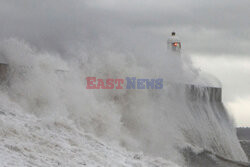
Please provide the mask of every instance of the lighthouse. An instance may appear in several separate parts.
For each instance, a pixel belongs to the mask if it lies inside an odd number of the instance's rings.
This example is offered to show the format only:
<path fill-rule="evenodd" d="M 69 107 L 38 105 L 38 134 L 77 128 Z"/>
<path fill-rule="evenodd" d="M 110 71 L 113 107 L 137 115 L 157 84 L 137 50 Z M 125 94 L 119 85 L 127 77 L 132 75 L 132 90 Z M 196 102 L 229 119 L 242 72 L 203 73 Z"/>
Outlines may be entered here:
<path fill-rule="evenodd" d="M 167 42 L 168 50 L 169 50 L 175 53 L 180 53 L 181 51 L 181 43 L 178 37 L 177 37 L 175 32 L 172 32 L 170 37 L 168 38 Z"/>

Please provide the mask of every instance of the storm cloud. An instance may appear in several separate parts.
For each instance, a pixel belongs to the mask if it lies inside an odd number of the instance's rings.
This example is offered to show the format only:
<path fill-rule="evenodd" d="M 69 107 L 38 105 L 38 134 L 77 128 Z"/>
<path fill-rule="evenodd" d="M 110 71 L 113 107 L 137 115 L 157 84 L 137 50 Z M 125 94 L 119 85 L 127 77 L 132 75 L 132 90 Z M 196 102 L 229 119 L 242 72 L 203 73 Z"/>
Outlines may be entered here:
<path fill-rule="evenodd" d="M 39 47 L 44 47 L 47 49 L 63 50 L 68 45 L 80 40 L 91 39 L 94 41 L 102 36 L 112 36 L 112 34 L 120 34 L 121 39 L 126 41 L 126 34 L 142 32 L 151 35 L 152 41 L 163 40 L 168 36 L 171 31 L 175 30 L 182 39 L 184 43 L 184 49 L 191 53 L 208 53 L 212 55 L 227 54 L 234 55 L 232 54 L 248 55 L 249 51 L 250 37 L 250 23 L 248 17 L 250 14 L 249 8 L 250 4 L 249 0 L 235 1 L 232 0 L 228 1 L 224 0 L 218 1 L 213 0 L 209 1 L 200 1 L 196 0 L 186 1 L 180 0 L 174 1 L 156 0 L 158 1 L 148 0 L 144 1 L 140 0 L 129 1 L 121 0 L 107 0 L 103 1 L 91 0 L 80 1 L 80 0 L 63 1 L 47 0 L 40 1 L 24 0 L 20 1 L 14 0 L 0 0 L 0 38 L 17 37 L 31 42 Z"/>

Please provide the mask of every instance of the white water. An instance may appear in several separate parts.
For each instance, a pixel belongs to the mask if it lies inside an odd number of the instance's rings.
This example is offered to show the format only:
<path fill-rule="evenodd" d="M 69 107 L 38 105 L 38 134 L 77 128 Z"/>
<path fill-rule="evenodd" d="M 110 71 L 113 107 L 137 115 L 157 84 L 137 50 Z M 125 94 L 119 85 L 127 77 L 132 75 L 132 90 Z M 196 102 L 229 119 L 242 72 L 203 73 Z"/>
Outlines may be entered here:
<path fill-rule="evenodd" d="M 247 160 L 238 142 L 232 122 L 220 104 L 205 102 L 191 102 L 186 98 L 184 89 L 172 83 L 184 83 L 199 82 L 199 72 L 192 65 L 187 56 L 185 59 L 161 52 L 153 56 L 136 55 L 132 52 L 127 53 L 110 50 L 96 51 L 87 49 L 83 46 L 67 52 L 71 59 L 62 59 L 59 55 L 44 51 L 39 51 L 23 41 L 12 39 L 1 42 L 0 53 L 4 55 L 10 65 L 11 70 L 8 85 L 2 87 L 1 98 L 7 100 L 1 100 L 1 105 L 6 107 L 5 103 L 11 103 L 3 110 L 12 110 L 31 117 L 26 122 L 31 129 L 37 126 L 42 129 L 51 126 L 56 136 L 61 127 L 54 126 L 57 121 L 64 127 L 74 127 L 78 133 L 88 133 L 118 148 L 122 147 L 134 152 L 142 152 L 148 156 L 161 157 L 181 165 L 185 164 L 181 150 L 188 146 L 198 150 L 207 149 L 232 160 L 243 161 Z M 123 78 L 127 77 L 148 78 L 164 78 L 164 90 L 87 90 L 85 78 L 90 76 L 101 78 Z M 73 138 L 82 138 L 71 132 L 64 132 L 59 137 L 66 135 Z M 56 154 L 61 157 L 57 160 L 66 165 L 60 149 Z M 24 134 L 17 134 L 22 138 L 21 142 L 28 140 L 28 132 Z M 37 154 L 48 155 L 43 151 L 33 151 L 33 157 Z M 18 126 L 14 124 L 13 131 L 19 131 Z M 7 120 L 2 120 L 3 124 L 8 124 Z M 29 161 L 28 157 L 22 161 Z M 49 137 L 48 141 L 55 140 Z M 5 126 L 1 129 L 6 131 Z M 204 84 L 204 79 L 200 84 Z"/>

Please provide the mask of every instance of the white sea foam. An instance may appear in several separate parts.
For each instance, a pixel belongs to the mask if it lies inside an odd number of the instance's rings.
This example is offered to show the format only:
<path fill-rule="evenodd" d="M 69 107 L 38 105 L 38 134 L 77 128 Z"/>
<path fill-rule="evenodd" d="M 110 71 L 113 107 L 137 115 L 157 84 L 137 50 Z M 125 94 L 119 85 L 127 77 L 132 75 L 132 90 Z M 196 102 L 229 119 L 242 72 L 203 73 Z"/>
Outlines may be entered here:
<path fill-rule="evenodd" d="M 11 39 L 1 42 L 0 53 L 5 56 L 10 66 L 10 75 L 7 86 L 2 88 L 3 94 L 7 94 L 10 101 L 16 106 L 21 107 L 12 109 L 27 116 L 31 119 L 39 120 L 39 128 L 44 128 L 51 124 L 56 132 L 61 129 L 53 125 L 59 121 L 62 127 L 72 125 L 80 133 L 89 133 L 107 142 L 111 145 L 118 145 L 135 152 L 142 152 L 147 155 L 164 158 L 181 165 L 186 164 L 181 150 L 188 146 L 192 146 L 211 151 L 233 160 L 246 161 L 246 157 L 241 148 L 236 136 L 232 121 L 221 104 L 206 101 L 194 102 L 190 101 L 185 94 L 185 89 L 182 83 L 191 83 L 198 80 L 200 74 L 192 65 L 188 59 L 161 52 L 157 55 L 152 56 L 136 55 L 132 52 L 128 53 L 119 52 L 116 50 L 102 51 L 86 50 L 85 46 L 67 52 L 73 57 L 69 59 L 62 59 L 60 55 L 44 51 L 38 51 L 24 41 Z M 91 76 L 102 78 L 123 78 L 127 77 L 148 78 L 164 78 L 164 88 L 160 90 L 87 90 L 85 78 Z M 37 123 L 33 122 L 31 128 Z M 73 132 L 68 132 L 69 137 Z M 2 101 L 2 106 L 6 102 Z M 7 120 L 2 120 L 5 124 Z"/>

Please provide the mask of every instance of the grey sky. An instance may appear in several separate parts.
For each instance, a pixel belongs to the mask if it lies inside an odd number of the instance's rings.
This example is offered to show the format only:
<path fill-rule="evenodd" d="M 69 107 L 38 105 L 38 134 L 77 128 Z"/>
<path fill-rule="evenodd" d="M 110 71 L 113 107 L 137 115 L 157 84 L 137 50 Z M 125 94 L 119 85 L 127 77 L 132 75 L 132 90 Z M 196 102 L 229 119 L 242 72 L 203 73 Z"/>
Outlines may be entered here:
<path fill-rule="evenodd" d="M 0 40 L 11 37 L 17 37 L 25 40 L 33 44 L 39 49 L 43 48 L 64 54 L 64 49 L 75 43 L 88 39 L 88 44 L 92 42 L 97 45 L 102 45 L 102 38 L 115 37 L 115 43 L 105 44 L 112 46 L 119 42 L 123 49 L 131 48 L 137 42 L 137 47 L 146 48 L 151 47 L 156 50 L 163 47 L 167 37 L 171 31 L 175 30 L 182 39 L 184 51 L 191 56 L 195 55 L 195 64 L 202 69 L 206 69 L 215 75 L 216 71 L 221 70 L 216 76 L 222 80 L 223 86 L 226 87 L 225 99 L 226 103 L 233 103 L 240 97 L 248 101 L 250 94 L 250 69 L 241 67 L 241 62 L 249 62 L 250 44 L 250 23 L 249 19 L 250 13 L 250 0 L 244 0 L 239 1 L 233 0 L 174 0 L 176 1 L 164 0 L 98 0 L 43 0 L 39 1 L 29 0 L 0 0 Z M 246 111 L 250 110 L 250 103 L 246 103 Z M 249 119 L 249 124 L 238 124 L 250 126 L 250 116 Z M 136 40 L 130 39 L 133 35 Z M 150 50 L 146 50 L 145 53 L 150 52 Z M 125 42 L 129 40 L 129 44 Z M 226 60 L 230 57 L 230 61 Z M 234 60 L 238 60 L 236 64 Z M 224 61 L 230 62 L 229 64 Z"/>
<path fill-rule="evenodd" d="M 172 1 L 161 0 L 155 1 L 151 0 L 143 1 L 136 0 L 131 2 L 131 1 L 120 0 L 116 1 L 112 0 L 102 3 L 94 0 L 89 3 L 95 9 L 97 9 L 101 12 L 112 18 L 117 22 L 121 22 L 135 28 L 141 28 L 151 30 L 156 33 L 165 34 L 172 30 L 175 30 L 180 33 L 184 41 L 190 41 L 196 45 L 186 44 L 186 48 L 192 52 L 209 53 L 226 53 L 249 54 L 249 49 L 248 47 L 250 39 L 250 24 L 248 16 L 250 15 L 249 7 L 250 5 L 250 1 L 245 0 L 241 1 L 225 0 L 215 1 L 217 0 L 205 1 L 196 0 L 186 1 L 182 0 Z"/>
<path fill-rule="evenodd" d="M 188 1 L 180 0 L 173 1 L 159 0 L 155 1 L 151 0 L 135 0 L 131 1 L 121 0 L 105 0 L 101 1 L 93 0 L 84 1 L 70 0 L 72 1 L 61 0 L 60 2 L 53 0 L 34 1 L 30 0 L 0 0 L 0 14 L 1 28 L 0 37 L 13 36 L 17 35 L 24 38 L 27 38 L 33 42 L 36 41 L 42 46 L 50 47 L 51 45 L 59 47 L 65 42 L 76 39 L 82 32 L 82 30 L 89 31 L 94 31 L 93 28 L 104 29 L 120 29 L 121 26 L 129 28 L 146 30 L 159 35 L 167 35 L 169 31 L 176 30 L 186 44 L 185 47 L 189 52 L 210 53 L 215 53 L 219 54 L 224 53 L 248 55 L 250 48 L 246 46 L 250 45 L 250 22 L 248 17 L 250 13 L 249 9 L 250 1 L 246 0 L 237 1 L 233 0 L 222 0 L 218 1 L 214 0 L 207 1 L 193 0 Z"/>

